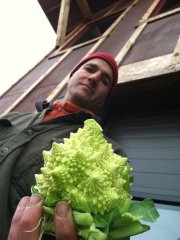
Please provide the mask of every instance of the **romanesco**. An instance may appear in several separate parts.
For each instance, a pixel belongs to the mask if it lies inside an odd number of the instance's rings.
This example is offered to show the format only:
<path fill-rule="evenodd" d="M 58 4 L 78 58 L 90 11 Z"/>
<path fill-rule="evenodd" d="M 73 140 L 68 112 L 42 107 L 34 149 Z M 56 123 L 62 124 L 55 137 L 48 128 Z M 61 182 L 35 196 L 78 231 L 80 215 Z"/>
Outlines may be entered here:
<path fill-rule="evenodd" d="M 144 218 L 135 214 L 130 212 L 132 203 L 131 198 L 130 191 L 132 180 L 131 174 L 132 170 L 126 157 L 121 157 L 114 152 L 112 145 L 108 143 L 104 137 L 101 126 L 94 119 L 89 119 L 84 122 L 84 127 L 79 129 L 76 133 L 71 133 L 69 138 L 64 139 L 64 143 L 59 143 L 53 142 L 52 147 L 50 151 L 43 151 L 44 165 L 41 169 L 41 174 L 35 175 L 37 185 L 32 188 L 32 192 L 41 194 L 44 199 L 44 203 L 45 221 L 43 227 L 44 232 L 48 231 L 46 225 L 53 220 L 51 213 L 59 200 L 65 200 L 69 202 L 73 210 L 74 219 L 78 229 L 78 234 L 85 239 L 108 239 L 111 235 L 111 239 L 130 236 L 126 231 L 123 235 L 123 229 L 120 234 L 115 231 L 125 225 L 134 223 L 140 224 L 140 230 L 134 231 L 133 235 L 149 229 L 148 227 L 139 223 L 139 219 Z M 128 220 L 127 222 L 127 213 L 129 210 Z"/>

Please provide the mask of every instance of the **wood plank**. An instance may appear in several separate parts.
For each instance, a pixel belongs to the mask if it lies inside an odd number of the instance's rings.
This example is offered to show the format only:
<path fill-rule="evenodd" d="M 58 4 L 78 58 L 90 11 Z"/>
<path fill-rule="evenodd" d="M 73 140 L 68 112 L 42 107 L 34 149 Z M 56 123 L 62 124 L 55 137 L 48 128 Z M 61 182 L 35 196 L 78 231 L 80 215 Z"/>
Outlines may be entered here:
<path fill-rule="evenodd" d="M 177 71 L 179 69 L 180 71 L 180 65 L 179 67 L 180 63 L 180 35 L 179 37 L 175 47 L 173 54 L 172 64 L 178 65 L 176 67 Z"/>
<path fill-rule="evenodd" d="M 162 0 L 154 0 L 154 1 L 149 8 L 142 18 L 141 20 L 144 21 L 142 20 L 147 20 L 152 13 L 156 7 L 161 1 Z"/>
<path fill-rule="evenodd" d="M 70 42 L 78 35 L 79 35 L 82 30 L 83 32 L 84 27 L 84 24 L 80 24 L 76 27 L 75 28 L 76 31 L 73 30 L 73 34 L 70 33 L 70 36 L 68 33 L 68 36 L 65 36 L 65 40 L 64 44 L 61 45 L 56 51 L 51 54 L 50 58 L 53 57 L 60 55 L 58 53 L 62 50 L 60 49 L 64 49 L 69 43 Z M 64 52 L 69 50 L 69 48 L 66 48 Z M 68 37 L 69 36 L 71 37 Z"/>
<path fill-rule="evenodd" d="M 126 56 L 129 51 L 134 45 L 140 35 L 144 29 L 146 27 L 147 23 L 143 23 L 145 24 L 140 25 L 131 36 L 130 38 L 121 50 L 116 57 L 116 61 L 118 65 L 120 65 Z"/>
<path fill-rule="evenodd" d="M 142 32 L 143 32 L 144 28 L 147 26 L 147 22 L 144 22 L 143 24 L 139 26 L 131 36 L 130 38 L 121 50 L 116 57 L 116 61 L 118 65 L 120 65 L 129 51 L 133 46 Z M 155 0 L 151 5 L 148 10 L 144 15 L 142 18 L 142 21 L 147 20 L 148 18 L 151 14 L 157 5 L 160 1 L 161 0 Z"/>
<path fill-rule="evenodd" d="M 68 19 L 70 6 L 70 0 L 61 0 L 61 4 L 59 16 L 57 31 L 57 33 L 56 46 L 60 46 L 64 43 L 66 32 Z"/>
<path fill-rule="evenodd" d="M 91 19 L 91 20 L 93 19 L 93 15 L 89 6 L 87 0 L 82 0 L 84 1 L 80 0 L 76 0 L 77 3 L 82 14 L 85 19 Z"/>
<path fill-rule="evenodd" d="M 57 4 L 50 8 L 45 11 L 46 15 L 48 13 L 50 13 L 56 10 L 56 9 L 60 9 L 60 3 Z"/>
<path fill-rule="evenodd" d="M 177 66 L 172 64 L 173 54 L 170 54 L 166 55 L 150 59 L 138 62 L 131 64 L 126 65 L 119 68 L 119 75 L 118 84 L 126 82 L 128 82 L 143 79 L 151 77 L 159 76 L 165 74 L 175 72 L 177 71 L 176 67 Z"/>
<path fill-rule="evenodd" d="M 169 16 L 177 13 L 180 12 L 180 7 L 174 9 L 170 11 L 168 11 L 166 12 L 155 16 L 147 19 L 145 20 L 143 20 L 143 19 L 139 21 L 139 25 L 145 23 L 145 22 L 149 23 L 155 21 Z"/>
<path fill-rule="evenodd" d="M 69 78 L 69 74 L 67 75 L 66 76 L 58 85 L 51 93 L 51 94 L 45 99 L 49 102 L 63 90 L 67 85 Z"/>
<path fill-rule="evenodd" d="M 21 95 L 20 96 L 14 103 L 13 101 L 13 104 L 8 108 L 6 110 L 2 115 L 4 115 L 13 110 L 16 106 L 22 102 L 24 98 L 34 90 L 44 79 L 45 78 L 60 64 L 72 51 L 73 50 L 70 50 L 68 51 L 54 64 L 39 78 Z"/>
<path fill-rule="evenodd" d="M 112 14 L 113 13 L 117 12 L 115 11 L 121 12 L 119 11 L 124 11 L 127 7 L 128 6 L 119 7 L 119 5 L 120 5 L 124 2 L 122 1 L 123 2 L 119 1 L 117 2 L 115 2 L 105 8 L 101 9 L 101 10 L 94 14 L 94 18 L 97 19 L 103 16 L 104 17 L 106 17 Z M 115 9 L 119 8 L 118 9 L 118 10 Z"/>
<path fill-rule="evenodd" d="M 62 54 L 66 52 L 71 49 L 74 50 L 81 47 L 92 43 L 97 41 L 102 38 L 106 38 L 108 36 L 102 36 L 104 37 L 101 36 L 90 40 L 76 45 L 66 49 L 59 51 L 58 51 L 54 54 L 52 54 L 49 58 L 57 57 L 57 56 Z"/>
<path fill-rule="evenodd" d="M 110 6 L 108 11 L 106 11 L 104 15 L 103 16 L 103 17 L 108 16 L 114 12 L 121 3 L 117 2 L 114 3 Z M 125 10 L 125 7 L 123 7 L 121 11 Z M 119 10 L 118 9 L 118 11 L 119 11 Z"/>

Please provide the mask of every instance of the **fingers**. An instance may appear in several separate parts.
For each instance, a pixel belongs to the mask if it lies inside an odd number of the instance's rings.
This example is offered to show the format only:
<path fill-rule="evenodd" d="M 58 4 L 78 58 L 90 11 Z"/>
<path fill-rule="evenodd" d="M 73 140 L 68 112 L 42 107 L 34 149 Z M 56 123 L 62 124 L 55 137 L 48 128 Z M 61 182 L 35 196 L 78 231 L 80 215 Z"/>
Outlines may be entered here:
<path fill-rule="evenodd" d="M 8 238 L 8 240 L 38 240 L 40 233 L 40 221 L 42 217 L 42 198 L 38 195 L 33 195 L 30 197 L 26 197 L 22 198 L 17 208 L 13 218 Z M 56 240 L 77 240 L 77 235 L 75 226 L 73 221 L 72 214 L 70 207 L 67 202 L 60 202 L 56 205 L 54 220 L 55 218 L 55 230 Z"/>
<path fill-rule="evenodd" d="M 56 207 L 55 212 L 55 230 L 56 240 L 77 240 L 77 235 L 75 227 L 72 216 L 72 213 L 70 207 L 67 202 L 59 202 Z"/>
<path fill-rule="evenodd" d="M 30 240 L 38 240 L 38 239 L 40 232 L 40 220 L 42 216 L 42 198 L 38 195 L 33 195 L 30 197 L 25 197 L 21 199 L 20 203 L 19 203 L 13 218 L 8 238 L 8 240 L 25 240 L 23 239 Z"/>

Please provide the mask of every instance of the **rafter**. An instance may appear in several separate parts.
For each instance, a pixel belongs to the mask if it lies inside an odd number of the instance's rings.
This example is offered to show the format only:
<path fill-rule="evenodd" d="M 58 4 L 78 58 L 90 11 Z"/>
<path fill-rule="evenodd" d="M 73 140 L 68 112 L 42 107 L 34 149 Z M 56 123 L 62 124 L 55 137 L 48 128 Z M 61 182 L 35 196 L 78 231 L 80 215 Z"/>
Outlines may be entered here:
<path fill-rule="evenodd" d="M 64 43 L 66 32 L 68 20 L 70 5 L 70 0 L 62 0 L 61 3 L 59 17 L 57 29 L 57 33 L 56 46 L 59 47 Z"/>
<path fill-rule="evenodd" d="M 80 0 L 76 0 L 77 3 L 82 14 L 85 19 L 89 19 L 92 20 L 93 18 L 93 13 L 92 13 L 90 8 L 87 2 L 87 0 L 82 0 L 84 1 Z"/>

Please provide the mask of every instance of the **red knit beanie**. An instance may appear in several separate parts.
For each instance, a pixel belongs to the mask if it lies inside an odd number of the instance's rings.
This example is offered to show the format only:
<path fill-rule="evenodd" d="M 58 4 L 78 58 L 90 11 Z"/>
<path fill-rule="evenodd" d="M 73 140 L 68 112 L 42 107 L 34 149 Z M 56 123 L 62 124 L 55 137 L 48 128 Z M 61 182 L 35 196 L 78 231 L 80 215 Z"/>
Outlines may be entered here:
<path fill-rule="evenodd" d="M 112 55 L 108 54 L 110 53 L 102 52 L 96 52 L 91 54 L 86 57 L 83 58 L 75 67 L 71 72 L 70 75 L 70 77 L 85 63 L 94 58 L 98 58 L 102 59 L 107 62 L 110 66 L 113 72 L 113 79 L 111 89 L 109 93 L 108 98 L 112 95 L 113 91 L 115 88 L 117 84 L 118 78 L 118 67 L 116 62 Z"/>

